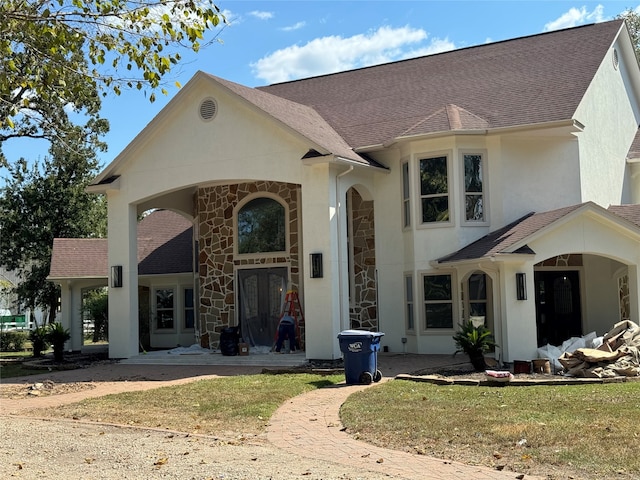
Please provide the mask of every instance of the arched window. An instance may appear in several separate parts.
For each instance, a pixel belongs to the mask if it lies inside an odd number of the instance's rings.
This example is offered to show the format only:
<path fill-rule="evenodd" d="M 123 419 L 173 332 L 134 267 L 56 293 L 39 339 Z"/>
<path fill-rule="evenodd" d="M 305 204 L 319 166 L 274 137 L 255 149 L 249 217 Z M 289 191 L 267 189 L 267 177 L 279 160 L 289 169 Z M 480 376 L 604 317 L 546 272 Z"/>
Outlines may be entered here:
<path fill-rule="evenodd" d="M 285 208 L 278 202 L 270 198 L 260 197 L 250 201 L 239 210 L 237 219 L 238 231 L 238 253 L 243 254 L 273 252 L 281 252 L 286 250 L 286 238 Z"/>

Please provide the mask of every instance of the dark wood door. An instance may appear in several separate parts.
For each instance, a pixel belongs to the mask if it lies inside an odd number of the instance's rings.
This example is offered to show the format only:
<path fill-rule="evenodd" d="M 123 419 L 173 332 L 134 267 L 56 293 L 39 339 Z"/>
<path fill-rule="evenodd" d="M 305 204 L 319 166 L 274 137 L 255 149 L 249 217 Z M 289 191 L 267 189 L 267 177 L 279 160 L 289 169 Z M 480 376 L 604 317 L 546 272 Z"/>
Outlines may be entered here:
<path fill-rule="evenodd" d="M 253 346 L 272 347 L 280 318 L 280 313 L 287 282 L 287 268 L 275 267 L 277 268 L 261 268 L 242 270 L 238 270 L 239 296 L 238 294 L 241 332 L 242 337 Z"/>
<path fill-rule="evenodd" d="M 539 271 L 535 273 L 536 295 L 536 313 L 538 346 L 549 344 L 559 346 L 566 340 L 575 336 L 582 336 L 582 326 L 579 275 L 577 271 Z"/>

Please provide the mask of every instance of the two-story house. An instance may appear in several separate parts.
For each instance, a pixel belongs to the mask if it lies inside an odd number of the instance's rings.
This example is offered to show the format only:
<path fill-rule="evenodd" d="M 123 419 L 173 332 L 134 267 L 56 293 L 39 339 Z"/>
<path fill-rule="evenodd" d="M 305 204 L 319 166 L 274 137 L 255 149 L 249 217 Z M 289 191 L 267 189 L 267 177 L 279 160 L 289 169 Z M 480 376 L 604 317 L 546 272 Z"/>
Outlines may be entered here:
<path fill-rule="evenodd" d="M 622 318 L 640 321 L 640 70 L 625 23 L 617 20 L 253 89 L 199 71 L 97 178 L 89 190 L 107 193 L 109 209 L 108 264 L 113 275 L 109 296 L 111 357 L 122 358 L 138 355 L 137 215 L 154 207 L 179 212 L 193 224 L 196 265 L 193 281 L 196 307 L 194 343 L 204 338 L 215 347 L 224 328 L 239 325 L 243 336 L 255 346 L 272 344 L 285 291 L 298 290 L 303 306 L 302 343 L 308 359 L 335 359 L 341 356 L 337 336 L 345 328 L 374 329 L 385 333 L 381 343 L 391 352 L 454 353 L 453 334 L 461 321 L 484 322 L 495 334 L 502 360 L 533 359 L 538 346 L 594 331 L 602 334 Z M 153 319 L 170 307 L 157 292 L 149 292 Z M 175 334 L 176 322 L 154 322 L 152 334 Z"/>

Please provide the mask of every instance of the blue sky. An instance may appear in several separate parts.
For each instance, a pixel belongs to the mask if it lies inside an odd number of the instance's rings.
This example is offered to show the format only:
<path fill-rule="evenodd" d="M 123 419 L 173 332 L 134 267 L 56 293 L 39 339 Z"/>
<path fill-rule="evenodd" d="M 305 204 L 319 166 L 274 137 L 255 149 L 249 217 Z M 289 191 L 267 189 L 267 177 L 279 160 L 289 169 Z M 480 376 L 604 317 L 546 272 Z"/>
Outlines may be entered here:
<path fill-rule="evenodd" d="M 640 12 L 640 0 L 576 1 L 550 0 L 527 1 L 521 0 L 467 0 L 361 1 L 296 1 L 276 0 L 262 1 L 222 0 L 215 2 L 223 11 L 230 24 L 215 32 L 218 40 L 195 54 L 188 52 L 183 55 L 184 63 L 167 78 L 169 95 L 158 94 L 155 103 L 150 103 L 140 91 L 126 92 L 119 97 L 111 95 L 103 100 L 102 116 L 110 120 L 111 130 L 105 139 L 109 146 L 108 152 L 99 155 L 103 165 L 108 164 L 140 132 L 177 92 L 174 82 L 186 83 L 198 69 L 252 87 L 372 65 L 575 26 L 609 20 L 629 8 Z M 24 157 L 31 160 L 47 155 L 48 145 L 43 141 L 21 139 L 7 142 L 2 147 L 9 161 Z"/>

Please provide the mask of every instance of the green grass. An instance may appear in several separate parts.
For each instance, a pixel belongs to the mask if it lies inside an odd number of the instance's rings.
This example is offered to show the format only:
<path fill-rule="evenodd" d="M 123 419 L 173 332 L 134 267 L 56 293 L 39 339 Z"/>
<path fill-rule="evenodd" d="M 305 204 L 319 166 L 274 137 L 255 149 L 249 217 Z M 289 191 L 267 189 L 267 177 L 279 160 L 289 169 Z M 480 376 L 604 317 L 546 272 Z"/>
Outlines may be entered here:
<path fill-rule="evenodd" d="M 338 383 L 345 378 L 341 375 L 322 376 L 313 374 L 283 374 L 279 375 L 250 375 L 201 380 L 181 385 L 106 396 L 88 400 L 54 409 L 32 411 L 35 416 L 55 416 L 133 425 L 214 435 L 231 438 L 248 435 L 257 435 L 263 432 L 268 421 L 277 408 L 287 400 L 304 392 Z"/>
<path fill-rule="evenodd" d="M 370 443 L 449 459 L 558 478 L 567 478 L 568 472 L 581 479 L 640 478 L 640 382 L 592 385 L 516 387 L 486 387 L 442 386 L 404 381 L 393 381 L 352 395 L 340 411 L 342 419 L 349 432 Z"/>
<path fill-rule="evenodd" d="M 46 373 L 41 369 L 35 369 L 24 366 L 22 362 L 16 362 L 6 363 L 2 362 L 4 363 L 0 363 L 0 379 L 3 379 L 17 377 L 32 375 Z"/>

